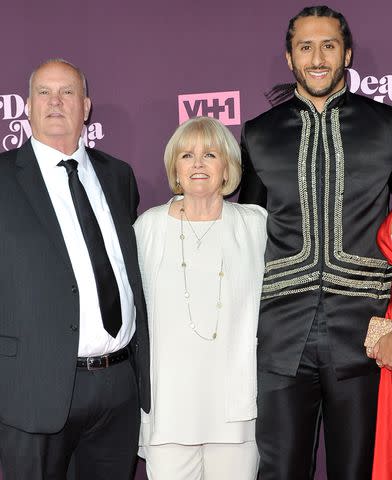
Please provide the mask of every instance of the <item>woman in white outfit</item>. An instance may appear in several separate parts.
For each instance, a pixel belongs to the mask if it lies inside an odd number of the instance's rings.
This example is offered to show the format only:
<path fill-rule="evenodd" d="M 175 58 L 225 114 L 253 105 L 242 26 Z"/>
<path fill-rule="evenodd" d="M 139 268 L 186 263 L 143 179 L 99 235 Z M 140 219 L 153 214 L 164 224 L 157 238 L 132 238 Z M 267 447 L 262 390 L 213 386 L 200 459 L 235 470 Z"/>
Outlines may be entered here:
<path fill-rule="evenodd" d="M 257 205 L 241 205 L 224 201 L 223 196 L 232 193 L 238 186 L 241 175 L 240 152 L 237 142 L 228 129 L 213 118 L 199 117 L 187 121 L 177 129 L 166 147 L 164 159 L 170 187 L 177 195 L 169 203 L 150 209 L 139 218 L 135 225 L 141 271 L 148 312 L 152 357 L 151 361 L 152 407 L 149 416 L 142 412 L 141 445 L 146 457 L 148 478 L 154 480 L 255 480 L 257 476 L 259 458 L 255 441 L 256 395 L 256 336 L 264 263 L 263 259 L 266 241 L 266 211 Z"/>

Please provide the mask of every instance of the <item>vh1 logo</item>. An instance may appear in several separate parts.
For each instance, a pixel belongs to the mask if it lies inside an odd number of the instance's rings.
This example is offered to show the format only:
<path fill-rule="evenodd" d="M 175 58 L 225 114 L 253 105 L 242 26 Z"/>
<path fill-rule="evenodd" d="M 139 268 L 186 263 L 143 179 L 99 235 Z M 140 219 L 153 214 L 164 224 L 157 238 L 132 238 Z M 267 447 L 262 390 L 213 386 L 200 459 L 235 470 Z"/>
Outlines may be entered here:
<path fill-rule="evenodd" d="M 218 92 L 195 94 L 186 94 L 178 96 L 179 114 L 179 122 L 180 124 L 192 117 L 201 116 L 208 116 L 219 120 L 226 125 L 237 125 L 241 124 L 240 113 L 240 91 L 227 91 L 225 92 Z"/>

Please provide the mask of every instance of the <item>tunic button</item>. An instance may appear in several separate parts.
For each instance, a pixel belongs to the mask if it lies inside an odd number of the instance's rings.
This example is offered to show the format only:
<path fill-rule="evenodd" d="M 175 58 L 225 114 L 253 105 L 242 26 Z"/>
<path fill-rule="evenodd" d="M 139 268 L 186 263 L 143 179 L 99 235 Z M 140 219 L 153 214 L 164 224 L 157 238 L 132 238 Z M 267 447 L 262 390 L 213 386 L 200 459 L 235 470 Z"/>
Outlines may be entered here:
<path fill-rule="evenodd" d="M 73 285 L 72 284 L 71 291 L 72 289 L 72 293 L 77 293 L 78 291 L 78 290 L 77 286 Z"/>
<path fill-rule="evenodd" d="M 74 332 L 78 331 L 78 326 L 74 324 L 71 324 L 70 327 L 70 329 Z"/>

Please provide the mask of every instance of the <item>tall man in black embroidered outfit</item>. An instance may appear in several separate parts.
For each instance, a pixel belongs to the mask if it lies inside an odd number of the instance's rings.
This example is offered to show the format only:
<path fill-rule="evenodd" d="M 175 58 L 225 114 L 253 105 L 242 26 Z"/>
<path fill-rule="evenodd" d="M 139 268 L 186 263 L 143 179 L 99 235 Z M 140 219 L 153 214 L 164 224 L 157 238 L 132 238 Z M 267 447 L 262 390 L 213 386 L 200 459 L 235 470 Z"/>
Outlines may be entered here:
<path fill-rule="evenodd" d="M 325 6 L 305 8 L 290 21 L 286 38 L 287 62 L 297 81 L 294 97 L 244 124 L 242 140 L 244 173 L 239 201 L 262 205 L 268 209 L 266 264 L 259 326 L 259 418 L 257 426 L 257 438 L 261 456 L 261 479 L 266 480 L 304 480 L 312 477 L 318 420 L 321 413 L 324 424 L 328 478 L 332 480 L 369 480 L 371 476 L 379 372 L 375 362 L 367 358 L 363 345 L 369 319 L 373 315 L 383 315 L 389 296 L 391 273 L 376 245 L 376 231 L 388 211 L 389 183 L 392 170 L 392 108 L 349 92 L 344 79 L 344 70 L 350 63 L 352 55 L 352 38 L 347 22 L 342 15 Z"/>
<path fill-rule="evenodd" d="M 146 316 L 132 223 L 135 219 L 139 196 L 131 167 L 105 154 L 85 147 L 81 137 L 83 125 L 89 115 L 91 100 L 87 97 L 85 77 L 79 69 L 63 60 L 57 59 L 42 63 L 31 75 L 28 108 L 33 137 L 20 148 L 0 155 L 0 459 L 6 480 L 64 480 L 71 455 L 75 454 L 76 478 L 80 480 L 129 480 L 136 458 L 140 417 L 139 405 L 149 411 L 149 352 Z"/>

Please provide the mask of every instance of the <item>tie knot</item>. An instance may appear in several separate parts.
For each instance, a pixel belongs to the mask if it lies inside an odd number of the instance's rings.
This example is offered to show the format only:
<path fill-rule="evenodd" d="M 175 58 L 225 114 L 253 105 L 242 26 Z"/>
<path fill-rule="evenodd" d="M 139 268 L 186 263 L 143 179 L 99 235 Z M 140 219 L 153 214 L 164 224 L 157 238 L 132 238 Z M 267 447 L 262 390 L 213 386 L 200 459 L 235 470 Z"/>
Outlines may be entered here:
<path fill-rule="evenodd" d="M 73 172 L 77 172 L 78 164 L 78 162 L 77 161 L 73 159 L 68 159 L 70 160 L 63 160 L 58 163 L 58 166 L 62 166 L 65 167 L 66 170 L 68 175 Z"/>

